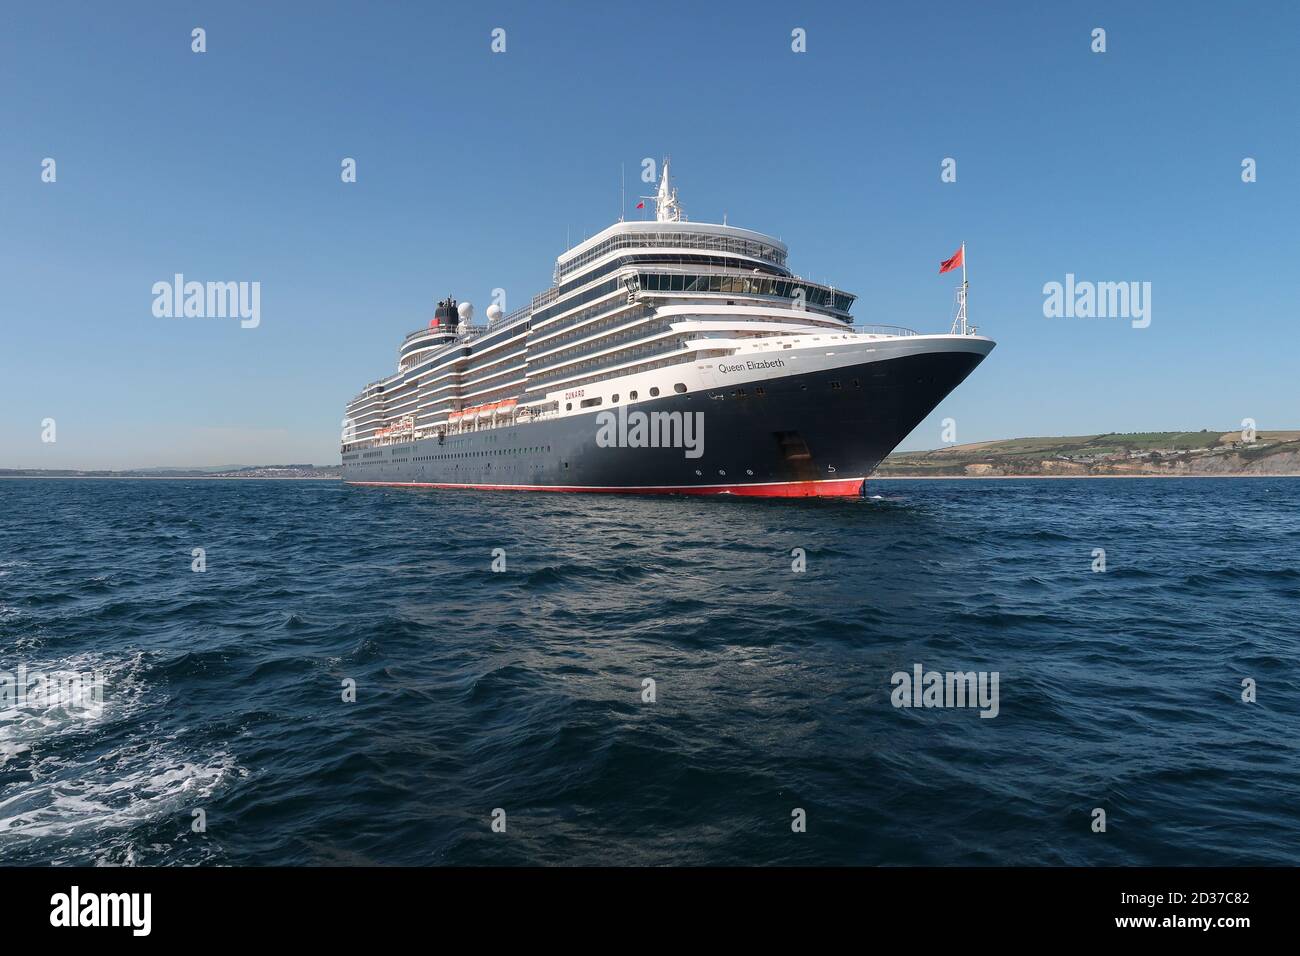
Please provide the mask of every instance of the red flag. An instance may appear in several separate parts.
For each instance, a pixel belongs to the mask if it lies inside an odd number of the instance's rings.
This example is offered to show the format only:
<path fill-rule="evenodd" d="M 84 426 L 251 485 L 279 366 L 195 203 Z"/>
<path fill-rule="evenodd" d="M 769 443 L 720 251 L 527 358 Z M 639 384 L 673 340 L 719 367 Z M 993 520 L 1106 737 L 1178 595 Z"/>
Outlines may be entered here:
<path fill-rule="evenodd" d="M 950 258 L 942 262 L 938 273 L 941 274 L 963 266 L 964 262 L 964 245 Z"/>
<path fill-rule="evenodd" d="M 642 201 L 637 203 L 635 208 L 638 209 L 643 209 L 644 207 L 644 202 Z"/>

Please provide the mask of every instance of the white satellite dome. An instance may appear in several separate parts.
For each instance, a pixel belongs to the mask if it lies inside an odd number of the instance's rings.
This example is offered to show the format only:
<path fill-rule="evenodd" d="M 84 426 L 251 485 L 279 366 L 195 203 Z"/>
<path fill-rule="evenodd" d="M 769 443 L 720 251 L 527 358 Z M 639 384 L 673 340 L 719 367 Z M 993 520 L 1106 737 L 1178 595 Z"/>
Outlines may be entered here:
<path fill-rule="evenodd" d="M 473 315 L 473 307 L 472 303 L 466 301 L 460 303 L 457 308 L 459 320 L 463 323 L 468 323 Z"/>
<path fill-rule="evenodd" d="M 486 315 L 488 320 L 493 322 L 499 319 L 503 315 L 501 306 L 496 303 L 493 303 L 486 308 Z"/>

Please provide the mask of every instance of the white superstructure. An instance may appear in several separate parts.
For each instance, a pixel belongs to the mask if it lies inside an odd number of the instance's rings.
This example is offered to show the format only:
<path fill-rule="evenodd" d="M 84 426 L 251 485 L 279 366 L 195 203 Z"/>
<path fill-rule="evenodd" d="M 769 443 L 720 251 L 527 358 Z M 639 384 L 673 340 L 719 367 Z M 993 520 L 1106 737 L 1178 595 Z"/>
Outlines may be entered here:
<path fill-rule="evenodd" d="M 367 386 L 348 404 L 343 449 L 345 455 L 373 446 L 547 420 L 738 382 L 893 357 L 918 348 L 943 350 L 945 336 L 922 336 L 898 327 L 853 328 L 850 310 L 855 296 L 793 275 L 787 267 L 787 246 L 770 236 L 733 226 L 687 222 L 665 161 L 657 192 L 655 221 L 620 221 L 565 252 L 556 262 L 553 286 L 510 315 L 490 307 L 486 326 L 471 326 L 471 312 L 450 299 L 440 305 L 434 324 L 409 334 L 400 347 L 396 372 Z"/>

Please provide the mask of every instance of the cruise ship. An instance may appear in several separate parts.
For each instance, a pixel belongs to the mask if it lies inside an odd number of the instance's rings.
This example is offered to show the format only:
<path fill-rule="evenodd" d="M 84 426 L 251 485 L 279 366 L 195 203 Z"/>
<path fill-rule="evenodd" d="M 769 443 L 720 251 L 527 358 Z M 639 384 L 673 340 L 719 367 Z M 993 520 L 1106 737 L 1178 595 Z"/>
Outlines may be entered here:
<path fill-rule="evenodd" d="M 428 326 L 409 333 L 398 349 L 396 372 L 369 384 L 347 404 L 342 439 L 342 478 L 350 484 L 472 489 L 775 496 L 846 496 L 863 494 L 871 471 L 990 353 L 995 343 L 966 325 L 964 278 L 955 322 L 948 334 L 922 334 L 900 327 L 854 325 L 853 294 L 796 276 L 787 265 L 787 246 L 768 235 L 732 226 L 687 221 L 664 161 L 652 220 L 617 222 L 559 256 L 552 286 L 509 315 L 493 304 L 480 325 L 469 302 L 440 301 Z"/>

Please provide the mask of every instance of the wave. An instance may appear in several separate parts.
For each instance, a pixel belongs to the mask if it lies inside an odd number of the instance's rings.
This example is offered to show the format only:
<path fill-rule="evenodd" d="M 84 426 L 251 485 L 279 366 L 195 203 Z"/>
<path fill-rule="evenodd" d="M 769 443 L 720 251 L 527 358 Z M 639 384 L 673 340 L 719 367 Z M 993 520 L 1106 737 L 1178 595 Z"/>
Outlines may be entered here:
<path fill-rule="evenodd" d="M 103 681 L 98 702 L 55 696 L 30 698 L 0 714 L 0 858 L 50 862 L 137 863 L 139 853 L 128 833 L 146 824 L 167 824 L 163 830 L 189 833 L 189 810 L 199 808 L 239 772 L 229 752 L 188 753 L 181 731 L 156 728 L 151 713 L 166 705 L 146 682 L 153 665 L 143 652 L 124 659 L 85 651 L 62 659 L 25 661 L 27 672 L 58 681 L 90 674 Z M 151 852 L 165 855 L 166 844 L 150 841 Z"/>
<path fill-rule="evenodd" d="M 1249 483 L 1079 482 L 890 482 L 877 497 L 827 502 L 401 492 L 286 482 L 9 482 L 0 516 L 0 667 L 106 672 L 103 712 L 37 705 L 0 712 L 0 861 L 23 864 L 564 863 L 1065 863 L 1072 864 L 1300 863 L 1296 673 L 1300 481 L 1281 482 L 1266 496 Z M 928 669 L 1000 672 L 1000 715 L 985 720 L 969 709 L 894 709 L 890 675 L 918 663 Z M 1102 804 L 1114 810 L 1115 839 L 1092 839 L 1087 813 Z M 498 805 L 510 811 L 510 839 L 491 834 L 486 815 Z M 791 807 L 809 810 L 809 832 L 789 840 Z M 208 549 L 207 572 L 189 571 L 189 547 Z M 210 833 L 190 830 L 193 809 L 210 811 Z M 1258 702 L 1241 701 L 1243 678 L 1258 682 Z M 507 549 L 507 571 L 491 572 L 493 548 Z M 1106 548 L 1108 571 L 1093 573 L 1093 548 Z M 356 702 L 341 697 L 342 679 L 357 680 Z"/>

